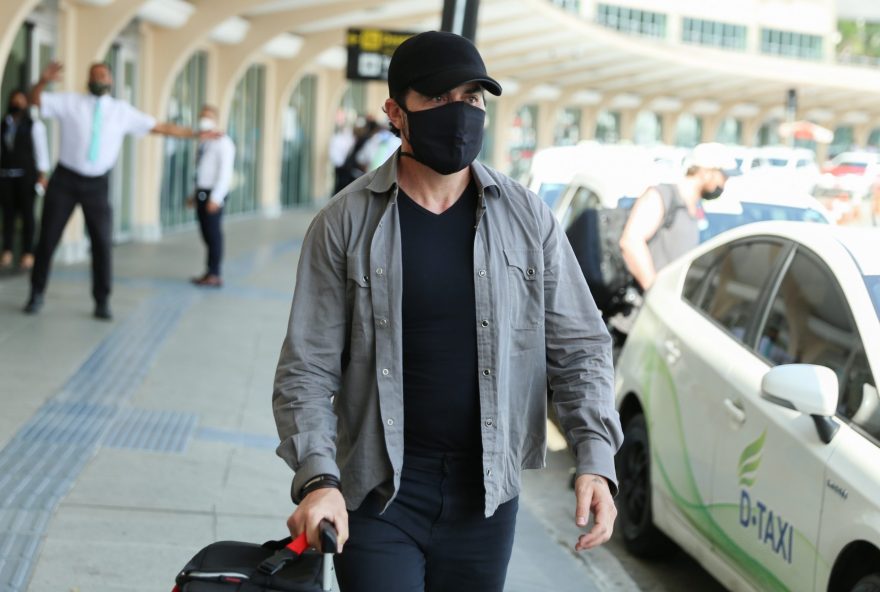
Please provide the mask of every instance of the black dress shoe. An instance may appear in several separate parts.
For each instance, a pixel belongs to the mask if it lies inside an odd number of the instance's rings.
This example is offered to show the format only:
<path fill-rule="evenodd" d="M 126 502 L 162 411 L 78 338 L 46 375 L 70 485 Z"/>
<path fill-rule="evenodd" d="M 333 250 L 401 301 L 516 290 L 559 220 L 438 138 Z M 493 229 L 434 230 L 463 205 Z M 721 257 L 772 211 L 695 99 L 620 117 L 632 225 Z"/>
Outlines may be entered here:
<path fill-rule="evenodd" d="M 31 314 L 31 315 L 39 313 L 44 303 L 44 298 L 42 294 L 32 294 L 29 300 L 23 310 L 24 314 Z"/>
<path fill-rule="evenodd" d="M 96 303 L 94 312 L 94 316 L 96 319 L 108 321 L 112 320 L 112 314 L 108 303 L 104 302 L 102 303 Z"/>

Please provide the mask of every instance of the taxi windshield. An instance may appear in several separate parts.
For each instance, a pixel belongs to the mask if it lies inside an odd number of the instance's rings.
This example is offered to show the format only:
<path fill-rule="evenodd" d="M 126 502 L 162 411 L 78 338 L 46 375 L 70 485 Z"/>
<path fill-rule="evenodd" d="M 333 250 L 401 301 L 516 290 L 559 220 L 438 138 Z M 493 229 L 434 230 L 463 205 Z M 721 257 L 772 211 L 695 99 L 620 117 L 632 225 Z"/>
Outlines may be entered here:
<path fill-rule="evenodd" d="M 877 315 L 880 320 L 880 275 L 874 275 L 872 276 L 865 276 L 865 281 Z"/>

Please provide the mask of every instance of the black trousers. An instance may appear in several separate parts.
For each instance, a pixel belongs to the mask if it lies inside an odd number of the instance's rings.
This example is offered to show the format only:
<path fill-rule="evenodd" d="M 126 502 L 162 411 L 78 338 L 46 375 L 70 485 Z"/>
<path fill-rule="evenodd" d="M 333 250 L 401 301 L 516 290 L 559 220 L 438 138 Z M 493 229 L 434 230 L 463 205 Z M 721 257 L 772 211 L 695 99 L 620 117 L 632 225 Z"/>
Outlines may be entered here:
<path fill-rule="evenodd" d="M 0 200 L 3 212 L 2 251 L 12 251 L 14 246 L 15 230 L 16 223 L 19 217 L 22 221 L 22 254 L 32 254 L 35 229 L 35 217 L 34 212 L 35 194 L 34 187 L 35 181 L 32 176 L 27 175 L 16 178 L 0 178 Z"/>
<path fill-rule="evenodd" d="M 109 182 L 109 173 L 99 177 L 85 177 L 58 164 L 50 180 L 44 202 L 39 241 L 36 250 L 31 280 L 32 294 L 42 294 L 46 289 L 53 256 L 64 229 L 76 205 L 80 205 L 83 211 L 87 230 L 91 243 L 92 267 L 92 291 L 95 302 L 106 302 L 111 292 L 112 276 L 112 208 L 108 200 Z"/>
<path fill-rule="evenodd" d="M 217 212 L 212 214 L 207 212 L 207 206 L 211 192 L 203 190 L 197 190 L 197 216 L 202 237 L 207 247 L 207 256 L 206 265 L 207 273 L 211 275 L 220 276 L 224 244 L 222 229 L 222 220 L 223 206 Z"/>
<path fill-rule="evenodd" d="M 464 592 L 469 591 L 502 592 L 513 545 L 518 499 L 502 504 L 490 519 L 484 517 L 484 495 L 480 457 L 464 459 L 448 455 L 416 455 L 406 454 L 398 494 L 385 513 L 381 514 L 383 503 L 376 493 L 371 494 L 357 510 L 349 513 L 350 537 L 341 555 L 336 556 L 335 564 L 341 592 Z"/>

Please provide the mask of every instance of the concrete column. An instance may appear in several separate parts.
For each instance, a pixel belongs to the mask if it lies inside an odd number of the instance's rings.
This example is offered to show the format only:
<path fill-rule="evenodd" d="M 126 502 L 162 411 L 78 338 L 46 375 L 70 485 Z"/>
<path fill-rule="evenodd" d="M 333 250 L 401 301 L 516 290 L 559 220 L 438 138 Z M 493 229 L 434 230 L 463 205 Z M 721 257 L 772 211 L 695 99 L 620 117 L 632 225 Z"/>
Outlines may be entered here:
<path fill-rule="evenodd" d="M 517 103 L 515 99 L 501 97 L 496 99 L 497 103 L 495 118 L 494 142 L 491 166 L 496 169 L 502 172 L 506 172 L 510 170 L 511 165 L 509 152 L 511 135 L 511 126 L 516 110 Z"/>
<path fill-rule="evenodd" d="M 681 44 L 682 38 L 682 27 L 683 29 L 682 16 L 679 14 L 668 14 L 666 21 L 667 28 L 666 35 L 666 40 L 673 44 Z"/>
<path fill-rule="evenodd" d="M 701 142 L 712 142 L 716 141 L 720 127 L 725 118 L 721 112 L 717 114 L 702 116 Z"/>
<path fill-rule="evenodd" d="M 671 145 L 676 145 L 677 126 L 679 118 L 682 113 L 676 112 L 663 112 L 665 113 L 660 113 L 661 139 L 664 144 Z"/>
<path fill-rule="evenodd" d="M 208 44 L 200 48 L 206 55 L 206 64 L 205 97 L 207 103 L 213 105 L 219 110 L 220 121 L 224 122 L 228 120 L 228 105 L 221 106 L 222 92 L 220 80 L 221 58 L 221 53 L 216 44 Z"/>
<path fill-rule="evenodd" d="M 598 119 L 599 109 L 595 106 L 585 106 L 581 108 L 580 127 L 580 141 L 595 139 L 596 135 L 597 119 Z"/>
<path fill-rule="evenodd" d="M 762 115 L 746 119 L 742 119 L 742 136 L 741 141 L 744 146 L 753 147 L 757 145 L 757 133 L 766 119 Z"/>
<path fill-rule="evenodd" d="M 314 200 L 319 203 L 330 197 L 333 189 L 332 174 L 330 170 L 328 154 L 330 140 L 334 131 L 334 114 L 338 103 L 320 99 L 321 97 L 328 97 L 334 94 L 335 90 L 346 84 L 343 71 L 323 69 L 316 74 L 316 96 L 319 97 L 315 105 L 315 114 L 312 177 L 314 181 Z"/>
<path fill-rule="evenodd" d="M 860 148 L 864 148 L 867 146 L 869 137 L 872 129 L 871 125 L 866 123 L 862 124 L 853 125 L 853 140 L 856 146 Z"/>
<path fill-rule="evenodd" d="M 277 67 L 275 62 L 270 60 L 264 66 L 265 77 L 263 113 L 262 157 L 261 170 L 261 193 L 257 200 L 261 212 L 268 217 L 279 217 L 281 212 L 280 180 L 281 168 L 281 127 L 283 121 L 281 117 L 282 110 L 277 103 L 279 93 L 273 92 L 277 87 Z"/>
<path fill-rule="evenodd" d="M 639 110 L 637 109 L 629 109 L 625 110 L 620 110 L 620 142 L 634 142 L 635 136 L 636 121 L 638 116 Z"/>
<path fill-rule="evenodd" d="M 132 215 L 132 233 L 135 240 L 150 242 L 161 239 L 161 210 L 160 189 L 162 170 L 162 151 L 163 139 L 155 136 L 148 136 L 136 143 L 136 157 L 139 182 L 137 183 Z M 142 24 L 140 30 L 139 85 L 141 97 L 146 99 L 155 95 L 158 82 L 155 72 L 156 39 L 155 28 L 147 24 Z M 145 105 L 145 110 L 161 119 L 165 109 L 160 114 L 151 105 Z"/>
<path fill-rule="evenodd" d="M 562 106 L 556 102 L 546 102 L 538 103 L 537 137 L 536 150 L 543 149 L 554 145 L 555 133 L 556 126 Z"/>
<path fill-rule="evenodd" d="M 385 120 L 385 116 L 382 110 L 385 102 L 389 95 L 388 87 L 386 82 L 377 82 L 371 81 L 366 84 L 365 91 L 365 103 L 366 115 L 374 117 L 377 121 L 381 122 Z"/>

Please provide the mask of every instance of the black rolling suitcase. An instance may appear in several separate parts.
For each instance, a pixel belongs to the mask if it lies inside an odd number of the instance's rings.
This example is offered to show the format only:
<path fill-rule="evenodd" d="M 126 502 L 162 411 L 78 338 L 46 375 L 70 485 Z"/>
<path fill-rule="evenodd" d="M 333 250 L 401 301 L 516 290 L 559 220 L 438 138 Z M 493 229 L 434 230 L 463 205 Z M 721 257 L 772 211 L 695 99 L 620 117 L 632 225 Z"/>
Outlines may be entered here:
<path fill-rule="evenodd" d="M 336 548 L 336 531 L 328 521 L 322 521 L 321 526 L 321 551 L 309 550 L 304 533 L 294 540 L 289 538 L 260 544 L 232 541 L 221 541 L 206 546 L 191 559 L 176 577 L 173 592 L 319 592 L 332 590 L 333 566 L 332 558 Z"/>

